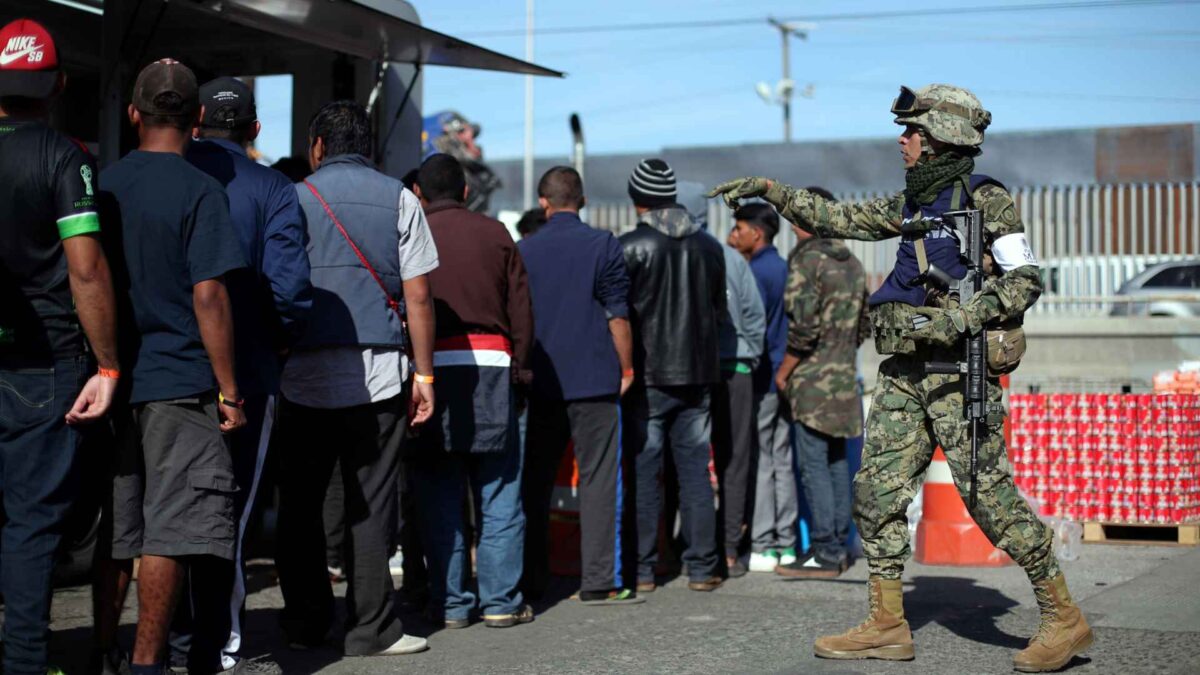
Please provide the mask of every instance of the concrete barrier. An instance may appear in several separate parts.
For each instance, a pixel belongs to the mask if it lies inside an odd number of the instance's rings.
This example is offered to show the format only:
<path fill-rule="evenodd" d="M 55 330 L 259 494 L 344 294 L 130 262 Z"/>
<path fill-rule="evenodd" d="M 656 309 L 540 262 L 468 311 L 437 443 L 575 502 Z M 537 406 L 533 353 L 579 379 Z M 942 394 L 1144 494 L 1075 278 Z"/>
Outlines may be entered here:
<path fill-rule="evenodd" d="M 1149 389 L 1154 372 L 1173 369 L 1182 361 L 1200 359 L 1200 319 L 1157 317 L 1075 317 L 1028 316 L 1025 323 L 1028 351 L 1021 365 L 1011 378 L 1012 391 L 1024 391 L 1031 385 L 1041 386 L 1043 391 L 1116 388 L 1129 383 L 1135 391 Z M 868 390 L 873 389 L 881 357 L 875 353 L 873 341 L 868 341 L 860 351 L 860 368 Z"/>

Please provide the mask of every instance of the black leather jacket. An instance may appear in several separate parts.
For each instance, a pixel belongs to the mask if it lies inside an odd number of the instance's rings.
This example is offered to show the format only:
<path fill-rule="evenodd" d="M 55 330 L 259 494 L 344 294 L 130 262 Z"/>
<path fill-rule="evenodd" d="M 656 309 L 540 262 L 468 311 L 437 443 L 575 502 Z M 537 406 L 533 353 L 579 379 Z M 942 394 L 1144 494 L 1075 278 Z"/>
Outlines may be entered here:
<path fill-rule="evenodd" d="M 676 205 L 652 210 L 642 215 L 636 229 L 620 237 L 630 282 L 629 308 L 634 340 L 634 363 L 639 384 L 658 387 L 718 383 L 720 378 L 718 330 L 719 318 L 726 310 L 725 263 L 720 243 L 702 232 L 683 207 Z"/>

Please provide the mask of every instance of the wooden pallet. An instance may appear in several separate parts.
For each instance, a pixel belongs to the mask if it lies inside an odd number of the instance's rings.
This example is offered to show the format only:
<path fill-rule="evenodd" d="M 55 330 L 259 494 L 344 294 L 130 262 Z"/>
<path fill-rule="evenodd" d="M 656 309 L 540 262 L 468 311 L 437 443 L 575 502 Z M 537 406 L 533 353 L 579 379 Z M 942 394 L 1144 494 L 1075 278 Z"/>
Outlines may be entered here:
<path fill-rule="evenodd" d="M 1084 542 L 1092 543 L 1142 545 L 1172 545 L 1193 546 L 1200 545 L 1200 523 L 1165 524 L 1086 522 L 1084 526 Z"/>

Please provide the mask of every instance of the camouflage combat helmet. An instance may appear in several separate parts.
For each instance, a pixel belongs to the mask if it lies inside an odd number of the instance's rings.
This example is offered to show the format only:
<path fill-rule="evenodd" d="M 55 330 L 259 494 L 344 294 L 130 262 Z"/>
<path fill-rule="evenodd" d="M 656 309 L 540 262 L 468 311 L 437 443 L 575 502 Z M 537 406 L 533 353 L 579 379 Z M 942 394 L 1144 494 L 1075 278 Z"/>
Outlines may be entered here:
<path fill-rule="evenodd" d="M 991 122 L 991 113 L 985 110 L 977 97 L 966 89 L 944 84 L 932 84 L 915 91 L 901 86 L 900 93 L 892 105 L 891 112 L 896 115 L 895 123 L 902 125 L 912 124 L 920 127 L 933 139 L 952 145 L 977 147 L 983 143 L 984 132 Z"/>

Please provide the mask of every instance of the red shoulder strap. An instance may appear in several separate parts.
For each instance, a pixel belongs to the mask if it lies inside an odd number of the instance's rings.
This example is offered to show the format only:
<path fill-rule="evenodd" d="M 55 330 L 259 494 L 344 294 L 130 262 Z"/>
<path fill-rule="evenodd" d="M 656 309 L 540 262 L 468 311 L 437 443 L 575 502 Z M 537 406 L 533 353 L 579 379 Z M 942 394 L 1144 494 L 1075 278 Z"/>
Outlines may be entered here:
<path fill-rule="evenodd" d="M 362 265 L 366 268 L 384 293 L 389 306 L 403 322 L 404 318 L 400 311 L 399 302 L 391 295 L 383 281 L 366 257 L 351 238 L 346 230 L 331 208 L 312 184 L 306 179 L 304 183 L 315 197 L 353 251 Z"/>

